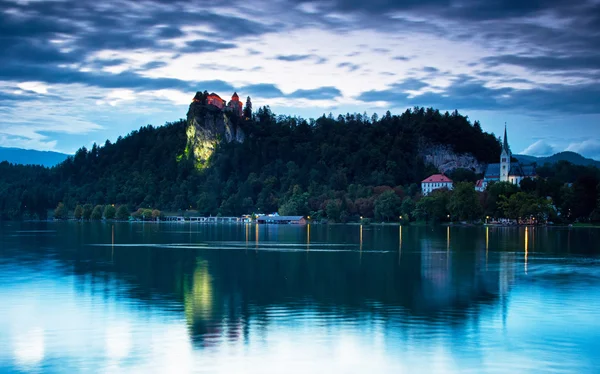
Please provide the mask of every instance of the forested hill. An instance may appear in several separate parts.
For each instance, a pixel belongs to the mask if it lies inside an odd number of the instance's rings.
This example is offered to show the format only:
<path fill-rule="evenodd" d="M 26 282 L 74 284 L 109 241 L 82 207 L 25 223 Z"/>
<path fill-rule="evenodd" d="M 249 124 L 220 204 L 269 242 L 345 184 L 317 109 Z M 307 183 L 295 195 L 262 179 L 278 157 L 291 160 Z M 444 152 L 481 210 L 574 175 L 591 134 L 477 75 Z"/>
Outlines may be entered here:
<path fill-rule="evenodd" d="M 64 161 L 69 155 L 62 153 L 47 151 L 41 151 L 26 149 L 0 147 L 0 162 L 5 161 L 16 164 L 31 165 L 39 165 L 49 167 L 54 166 Z"/>
<path fill-rule="evenodd" d="M 206 169 L 198 170 L 193 160 L 185 157 L 187 123 L 183 120 L 158 127 L 146 126 L 112 143 L 81 150 L 53 169 L 0 163 L 0 214 L 3 219 L 37 216 L 43 218 L 47 210 L 62 202 L 71 210 L 78 204 L 127 204 L 131 211 L 141 207 L 168 210 L 198 209 L 201 214 L 218 214 L 229 215 L 256 212 L 274 212 L 305 214 L 321 211 L 332 201 L 349 214 L 359 214 L 359 204 L 373 205 L 373 196 L 380 190 L 391 189 L 416 192 L 418 182 L 435 170 L 425 165 L 419 154 L 419 146 L 426 144 L 445 144 L 459 152 L 471 152 L 480 162 L 494 162 L 499 158 L 500 144 L 494 135 L 483 132 L 477 121 L 473 124 L 457 112 L 444 114 L 432 109 L 415 108 L 398 115 L 387 114 L 380 118 L 357 114 L 335 117 L 326 116 L 313 120 L 274 115 L 268 107 L 262 107 L 242 124 L 247 139 L 242 143 L 221 143 L 216 149 Z"/>

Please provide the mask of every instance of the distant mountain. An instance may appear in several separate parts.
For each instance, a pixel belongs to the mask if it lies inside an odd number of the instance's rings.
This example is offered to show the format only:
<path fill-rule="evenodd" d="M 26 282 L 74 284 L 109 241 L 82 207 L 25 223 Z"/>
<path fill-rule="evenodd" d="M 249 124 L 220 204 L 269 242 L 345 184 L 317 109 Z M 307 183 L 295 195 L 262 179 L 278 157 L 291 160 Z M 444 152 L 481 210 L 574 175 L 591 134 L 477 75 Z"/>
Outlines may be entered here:
<path fill-rule="evenodd" d="M 32 150 L 16 148 L 8 148 L 0 147 L 0 162 L 7 161 L 14 164 L 33 165 L 40 165 L 48 167 L 54 166 L 64 161 L 68 156 L 70 155 L 56 152 Z"/>
<path fill-rule="evenodd" d="M 553 164 L 559 161 L 567 161 L 575 165 L 594 166 L 600 168 L 600 162 L 589 158 L 586 158 L 579 154 L 574 152 L 567 151 L 561 152 L 548 157 L 538 157 L 527 155 L 513 155 L 513 157 L 517 158 L 520 162 L 525 163 L 531 163 L 535 162 L 539 165 L 543 165 L 547 163 Z"/>

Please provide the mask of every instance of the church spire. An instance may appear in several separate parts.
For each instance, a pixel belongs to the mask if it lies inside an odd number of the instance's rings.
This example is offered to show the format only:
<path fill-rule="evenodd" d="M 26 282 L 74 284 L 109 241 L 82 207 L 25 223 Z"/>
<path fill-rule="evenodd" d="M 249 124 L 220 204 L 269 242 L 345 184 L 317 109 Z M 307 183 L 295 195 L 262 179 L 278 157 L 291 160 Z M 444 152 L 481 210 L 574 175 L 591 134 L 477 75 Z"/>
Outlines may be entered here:
<path fill-rule="evenodd" d="M 507 154 L 509 153 L 509 149 L 507 137 L 507 127 L 505 122 L 504 140 L 503 143 L 503 149 Z"/>

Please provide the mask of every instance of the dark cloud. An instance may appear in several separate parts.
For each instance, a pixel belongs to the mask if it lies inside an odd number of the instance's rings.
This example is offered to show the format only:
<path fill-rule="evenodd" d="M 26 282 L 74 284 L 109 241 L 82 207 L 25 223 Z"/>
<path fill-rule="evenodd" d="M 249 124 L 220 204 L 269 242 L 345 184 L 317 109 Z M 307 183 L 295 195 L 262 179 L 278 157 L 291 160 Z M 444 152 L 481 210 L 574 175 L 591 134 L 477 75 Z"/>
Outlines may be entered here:
<path fill-rule="evenodd" d="M 298 54 L 294 55 L 279 55 L 274 58 L 277 60 L 289 62 L 295 62 L 300 61 L 313 60 L 315 64 L 322 64 L 328 61 L 328 59 L 324 57 L 319 56 L 312 54 L 303 54 L 301 55 Z"/>
<path fill-rule="evenodd" d="M 251 93 L 249 94 L 254 95 L 265 98 L 275 98 L 284 96 L 283 92 L 275 85 L 271 84 L 254 84 L 243 87 L 242 91 Z"/>
<path fill-rule="evenodd" d="M 342 62 L 344 63 L 340 63 L 336 66 L 339 68 L 345 68 L 350 72 L 352 72 L 357 70 L 361 67 L 359 65 L 351 63 L 352 62 Z"/>
<path fill-rule="evenodd" d="M 405 56 L 396 56 L 392 58 L 394 59 L 392 60 L 403 61 L 409 61 L 410 59 L 409 57 Z"/>
<path fill-rule="evenodd" d="M 422 69 L 422 70 L 427 73 L 435 73 L 439 72 L 439 69 L 429 66 L 427 66 Z"/>
<path fill-rule="evenodd" d="M 218 50 L 235 48 L 236 46 L 235 44 L 231 43 L 216 42 L 207 40 L 196 40 L 192 41 L 186 42 L 186 46 L 183 50 L 184 52 L 195 53 L 213 52 Z"/>
<path fill-rule="evenodd" d="M 568 85 L 564 84 L 544 85 L 534 89 L 494 88 L 486 87 L 486 83 L 468 76 L 460 76 L 453 83 L 441 93 L 428 92 L 411 98 L 406 91 L 414 87 L 425 87 L 426 83 L 412 80 L 396 84 L 385 90 L 373 90 L 362 93 L 358 99 L 366 102 L 379 101 L 385 101 L 396 107 L 404 107 L 416 105 L 431 107 L 449 110 L 453 109 L 490 110 L 504 110 L 508 109 L 526 111 L 530 113 L 541 113 L 545 115 L 549 112 L 600 114 L 600 108 L 597 104 L 600 100 L 600 87 L 594 84 L 584 85 Z"/>
<path fill-rule="evenodd" d="M 504 64 L 515 65 L 538 71 L 569 70 L 591 69 L 596 70 L 600 69 L 600 53 L 583 56 L 533 56 L 505 55 L 495 56 L 484 58 L 483 62 L 492 67 Z"/>
<path fill-rule="evenodd" d="M 162 61 L 152 61 L 150 62 L 145 64 L 139 69 L 142 70 L 149 70 L 156 69 L 164 67 L 168 65 L 166 62 Z"/>
<path fill-rule="evenodd" d="M 295 91 L 287 97 L 297 99 L 318 100 L 327 100 L 334 99 L 341 96 L 340 90 L 335 87 L 321 87 L 321 88 L 305 90 L 299 90 Z"/>
<path fill-rule="evenodd" d="M 314 56 L 312 55 L 280 55 L 275 57 L 275 59 L 282 61 L 286 61 L 291 62 L 306 60 L 310 59 Z"/>

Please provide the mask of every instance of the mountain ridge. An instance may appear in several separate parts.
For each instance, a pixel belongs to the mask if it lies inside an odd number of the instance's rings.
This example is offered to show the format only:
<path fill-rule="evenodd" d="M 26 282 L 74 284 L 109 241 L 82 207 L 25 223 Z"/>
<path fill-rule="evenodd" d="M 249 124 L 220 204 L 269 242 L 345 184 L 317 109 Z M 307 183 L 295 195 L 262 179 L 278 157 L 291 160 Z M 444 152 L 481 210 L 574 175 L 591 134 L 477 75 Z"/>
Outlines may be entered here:
<path fill-rule="evenodd" d="M 13 164 L 30 165 L 39 165 L 47 167 L 52 167 L 58 165 L 71 155 L 63 153 L 51 151 L 42 151 L 30 149 L 7 147 L 0 147 L 0 162 L 6 161 Z"/>
<path fill-rule="evenodd" d="M 528 155 L 512 155 L 516 158 L 521 162 L 526 163 L 531 163 L 536 162 L 539 167 L 547 163 L 553 164 L 562 161 L 567 161 L 575 165 L 588 166 L 594 166 L 600 168 L 600 161 L 585 157 L 578 153 L 570 151 L 563 151 L 555 154 L 551 156 L 543 157 L 539 157 Z"/>

